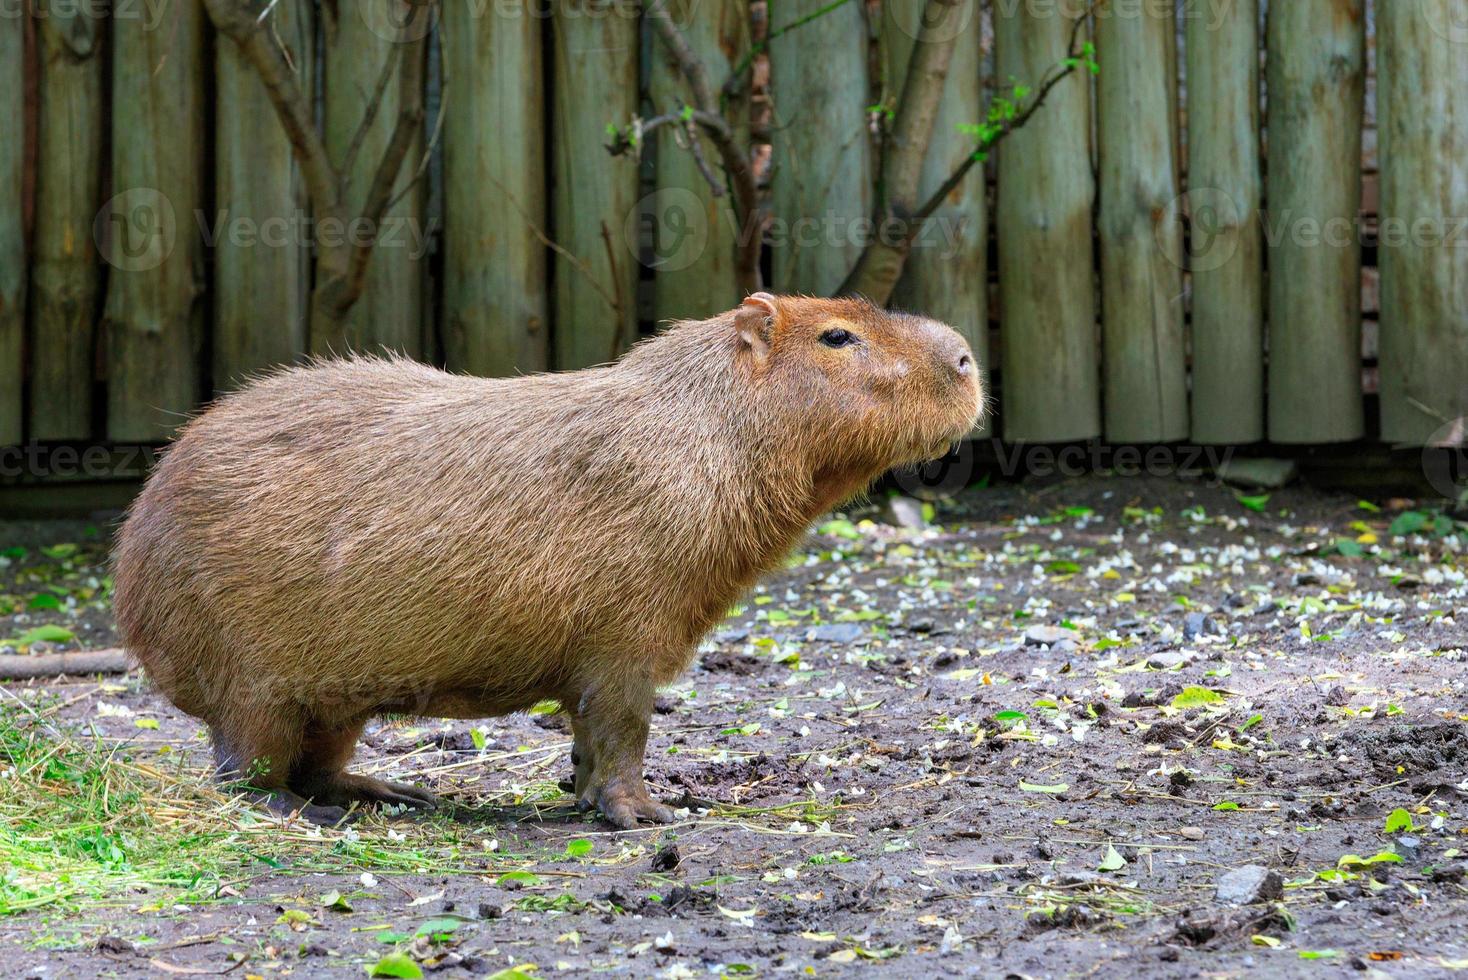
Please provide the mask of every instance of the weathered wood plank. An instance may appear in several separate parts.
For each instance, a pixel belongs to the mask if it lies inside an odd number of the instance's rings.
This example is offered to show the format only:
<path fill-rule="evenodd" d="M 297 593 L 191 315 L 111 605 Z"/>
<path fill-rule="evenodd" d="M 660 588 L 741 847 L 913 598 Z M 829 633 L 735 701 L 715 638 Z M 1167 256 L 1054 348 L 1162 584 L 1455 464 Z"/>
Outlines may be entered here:
<path fill-rule="evenodd" d="M 0 142 L 0 447 L 22 442 L 24 416 L 23 393 L 23 343 L 24 339 L 27 265 L 24 214 L 25 141 L 22 122 L 25 118 L 25 37 L 29 24 L 23 16 L 0 17 L 0 116 L 6 119 L 10 134 Z"/>
<path fill-rule="evenodd" d="M 205 16 L 198 0 L 175 0 L 159 8 L 157 23 L 132 16 L 113 19 L 112 197 L 103 213 L 108 225 L 102 253 L 109 267 L 105 322 L 107 340 L 108 436 L 118 442 L 164 441 L 188 418 L 200 399 L 202 338 L 202 270 L 201 239 L 195 217 L 203 202 L 204 101 L 203 52 Z"/>
<path fill-rule="evenodd" d="M 681 318 L 704 319 L 737 305 L 741 297 L 735 266 L 736 235 L 755 231 L 738 229 L 726 180 L 723 196 L 715 196 L 686 143 L 686 137 L 666 127 L 655 134 L 656 193 L 644 200 L 640 219 L 651 234 L 651 254 L 645 257 L 653 270 L 653 317 L 660 322 Z M 751 48 L 749 0 L 669 0 L 668 9 L 708 72 L 710 84 L 716 92 Z M 653 115 L 677 111 L 693 102 L 687 86 L 664 46 L 655 36 L 648 41 L 651 51 L 649 86 Z M 739 96 L 726 104 L 726 116 L 747 143 L 749 85 L 744 85 Z M 701 132 L 696 137 L 712 172 L 722 180 L 717 149 Z"/>
<path fill-rule="evenodd" d="M 1382 438 L 1415 446 L 1446 438 L 1463 445 L 1468 427 L 1468 231 L 1462 224 L 1468 217 L 1468 34 L 1450 20 L 1449 5 L 1385 3 L 1378 7 L 1378 103 L 1381 153 L 1380 322 Z"/>
<path fill-rule="evenodd" d="M 1003 405 L 999 420 L 1005 439 L 1016 442 L 1055 442 L 1089 439 L 1101 435 L 1100 374 L 1092 243 L 1092 214 L 1095 192 L 1090 156 L 1090 81 L 1081 71 L 1057 86 L 1041 112 L 999 148 L 999 178 L 996 222 L 1002 335 Z M 1050 8 L 1032 11 L 1029 4 L 999 5 L 994 10 L 997 77 L 1033 87 L 1056 62 L 1066 57 L 1073 21 Z"/>
<path fill-rule="evenodd" d="M 416 357 L 421 353 L 422 279 L 428 244 L 423 212 L 423 186 L 420 181 L 403 193 L 415 179 L 423 156 L 424 140 L 421 128 L 394 183 L 394 194 L 403 196 L 384 213 L 377 235 L 363 291 L 346 317 L 346 344 L 356 350 L 379 351 L 384 348 Z M 325 5 L 325 134 L 328 155 L 335 166 L 342 169 L 374 96 L 386 62 L 398 60 L 397 41 L 400 26 L 409 20 L 407 0 L 352 0 L 341 5 Z M 347 210 L 350 215 L 360 215 L 379 164 L 398 120 L 400 102 L 396 71 L 382 92 L 381 101 L 345 173 Z M 323 352 L 330 339 L 310 337 L 312 351 Z M 335 234 L 335 229 L 320 228 L 318 235 Z M 423 30 L 430 27 L 429 19 L 422 19 Z"/>
<path fill-rule="evenodd" d="M 37 0 L 41 73 L 35 224 L 31 278 L 31 385 L 29 437 L 37 441 L 88 439 L 92 430 L 92 395 L 95 371 L 95 324 L 100 277 L 99 259 L 94 239 L 94 221 L 99 211 L 103 131 L 103 57 L 105 25 L 95 5 Z"/>
<path fill-rule="evenodd" d="M 1337 442 L 1361 438 L 1364 425 L 1360 355 L 1360 248 L 1357 230 L 1361 189 L 1361 133 L 1364 92 L 1365 0 L 1292 0 L 1269 5 L 1267 30 L 1268 142 L 1268 313 L 1269 319 L 1268 414 L 1270 439 L 1283 443 Z"/>
<path fill-rule="evenodd" d="M 1171 117 L 1173 79 L 1168 72 L 1167 49 L 1173 45 L 1172 18 L 1149 4 L 1128 12 L 1097 17 L 1097 56 L 1103 66 L 1097 93 L 1100 160 L 1100 210 L 1098 224 L 1102 276 L 1104 388 L 1107 438 L 1114 442 L 1168 442 L 1187 438 L 1189 427 L 1181 266 L 1181 230 L 1175 160 L 1176 143 Z"/>
<path fill-rule="evenodd" d="M 870 82 L 868 29 L 862 3 L 852 0 L 824 12 L 829 0 L 785 0 L 772 8 L 771 31 L 784 31 L 770 43 L 773 166 L 772 187 L 771 261 L 773 286 L 779 291 L 830 295 L 839 288 L 855 264 L 864 245 L 862 231 L 872 214 L 874 166 L 866 109 L 870 102 Z"/>
<path fill-rule="evenodd" d="M 441 32 L 447 95 L 444 128 L 444 342 L 447 365 L 454 370 L 497 377 L 547 368 L 549 328 L 547 285 L 546 212 L 543 135 L 545 106 L 542 67 L 542 18 L 526 13 L 519 16 L 477 16 L 467 4 L 445 4 Z M 608 158 L 600 161 L 607 168 L 618 165 Z"/>
<path fill-rule="evenodd" d="M 1264 437 L 1264 297 L 1259 118 L 1259 14 L 1257 0 L 1241 0 L 1218 11 L 1216 17 L 1190 16 L 1187 26 L 1189 172 L 1187 202 L 1192 228 L 1188 257 L 1192 278 L 1192 329 L 1193 344 L 1192 441 L 1204 444 L 1238 444 L 1258 441 Z"/>
<path fill-rule="evenodd" d="M 925 313 L 951 324 L 968 340 L 985 375 L 988 363 L 987 238 L 984 172 L 979 166 L 933 215 L 915 241 L 892 297 L 892 307 Z M 961 0 L 964 10 L 954 25 L 960 30 L 923 166 L 918 198 L 925 201 L 973 150 L 975 139 L 957 129 L 962 124 L 975 124 L 983 118 L 982 5 L 976 0 Z M 882 35 L 885 71 L 894 101 L 899 99 L 926 0 L 891 0 L 885 7 Z M 974 435 L 988 435 L 988 420 Z"/>
<path fill-rule="evenodd" d="M 638 110 L 639 25 L 636 3 L 631 0 L 570 0 L 552 16 L 552 95 L 553 237 L 559 246 L 554 265 L 554 347 L 556 368 L 578 368 L 610 361 L 636 339 L 637 253 L 627 240 L 626 226 L 636 207 L 638 184 L 637 164 L 630 158 L 610 158 L 605 149 L 607 124 L 628 125 Z"/>
<path fill-rule="evenodd" d="M 213 221 L 213 382 L 216 390 L 227 390 L 255 371 L 296 360 L 308 347 L 310 268 L 309 236 L 310 206 L 300 168 L 259 77 L 232 42 L 216 43 L 216 98 L 215 127 L 216 205 Z M 281 40 L 304 91 L 314 91 L 315 39 L 312 5 L 306 0 L 279 0 L 272 15 L 274 33 Z"/>

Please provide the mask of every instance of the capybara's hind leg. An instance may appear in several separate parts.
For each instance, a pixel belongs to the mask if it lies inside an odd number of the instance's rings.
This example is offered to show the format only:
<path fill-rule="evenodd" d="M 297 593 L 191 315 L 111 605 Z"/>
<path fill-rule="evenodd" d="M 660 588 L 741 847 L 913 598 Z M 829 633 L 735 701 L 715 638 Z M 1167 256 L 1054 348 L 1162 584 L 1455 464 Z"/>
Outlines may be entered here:
<path fill-rule="evenodd" d="M 292 714 L 274 708 L 241 713 L 211 727 L 219 778 L 283 817 L 295 813 L 317 825 L 335 825 L 348 817 L 343 807 L 314 802 L 293 791 L 289 785 L 289 777 L 300 753 L 303 726 L 294 722 Z"/>
<path fill-rule="evenodd" d="M 599 808 L 608 821 L 624 829 L 634 829 L 640 820 L 669 823 L 676 819 L 671 808 L 653 801 L 648 792 L 643 776 L 643 762 L 653 699 L 653 686 L 649 683 L 626 679 L 596 686 L 584 693 L 572 718 L 581 760 L 577 767 L 578 806 L 583 810 Z"/>
<path fill-rule="evenodd" d="M 306 731 L 300 752 L 289 785 L 296 792 L 322 803 L 347 806 L 353 803 L 398 805 L 422 809 L 434 809 L 438 803 L 436 797 L 428 791 L 412 786 L 345 771 L 345 766 L 351 759 L 365 723 L 363 719 L 337 727 L 310 726 Z"/>

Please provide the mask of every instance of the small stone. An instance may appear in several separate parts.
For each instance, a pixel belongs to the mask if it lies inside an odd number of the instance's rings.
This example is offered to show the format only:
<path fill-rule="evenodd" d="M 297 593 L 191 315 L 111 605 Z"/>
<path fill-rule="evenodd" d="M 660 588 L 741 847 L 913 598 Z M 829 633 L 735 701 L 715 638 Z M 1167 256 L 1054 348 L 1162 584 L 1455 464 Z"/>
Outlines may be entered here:
<path fill-rule="evenodd" d="M 1194 826 L 1181 827 L 1176 833 L 1181 838 L 1193 841 L 1201 841 L 1207 838 L 1204 829 Z"/>
<path fill-rule="evenodd" d="M 855 643 L 864 639 L 866 632 L 864 627 L 856 623 L 831 623 L 811 627 L 806 633 L 806 642 L 826 642 L 844 644 Z"/>
<path fill-rule="evenodd" d="M 1202 613 L 1194 612 L 1186 616 L 1183 630 L 1185 639 L 1194 640 L 1204 633 L 1207 623 L 1207 616 Z"/>
<path fill-rule="evenodd" d="M 1029 646 L 1052 646 L 1064 640 L 1071 640 L 1075 637 L 1072 631 L 1059 627 L 1040 625 L 1030 626 L 1025 635 L 1025 644 Z"/>
<path fill-rule="evenodd" d="M 1157 670 L 1168 670 L 1180 668 L 1189 662 L 1189 658 L 1185 654 L 1175 651 L 1163 651 L 1148 657 L 1147 666 Z"/>
<path fill-rule="evenodd" d="M 1419 855 L 1422 840 L 1414 836 L 1404 835 L 1396 838 L 1394 850 L 1399 855 L 1405 859 L 1415 861 Z"/>
<path fill-rule="evenodd" d="M 1223 904 L 1246 905 L 1276 900 L 1283 896 L 1283 879 L 1278 873 L 1266 867 L 1255 865 L 1246 865 L 1225 874 L 1218 879 L 1216 885 L 1216 901 Z"/>
<path fill-rule="evenodd" d="M 1280 489 L 1292 482 L 1298 474 L 1298 464 L 1293 460 L 1265 458 L 1251 459 L 1236 459 L 1230 458 L 1219 464 L 1215 472 L 1219 479 L 1231 485 L 1253 489 Z"/>
<path fill-rule="evenodd" d="M 732 627 L 717 631 L 712 637 L 715 642 L 723 644 L 744 642 L 750 636 L 750 629 L 742 627 Z"/>
<path fill-rule="evenodd" d="M 922 503 L 910 497 L 897 495 L 889 498 L 886 516 L 891 524 L 911 530 L 925 530 L 930 526 L 924 514 Z"/>

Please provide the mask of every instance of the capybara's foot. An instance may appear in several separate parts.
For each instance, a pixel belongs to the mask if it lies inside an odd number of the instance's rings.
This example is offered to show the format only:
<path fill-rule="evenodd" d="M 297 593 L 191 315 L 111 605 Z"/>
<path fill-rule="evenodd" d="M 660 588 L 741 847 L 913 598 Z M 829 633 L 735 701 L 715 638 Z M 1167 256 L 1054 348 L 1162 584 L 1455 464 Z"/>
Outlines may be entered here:
<path fill-rule="evenodd" d="M 433 810 L 438 806 L 437 797 L 426 789 L 353 773 L 339 772 L 311 787 L 313 797 L 326 803 L 344 806 L 352 803 L 403 806 L 415 809 Z"/>
<path fill-rule="evenodd" d="M 640 778 L 635 781 L 612 780 L 596 789 L 588 789 L 578 801 L 578 807 L 584 812 L 597 808 L 610 823 L 622 829 L 635 829 L 641 821 L 666 824 L 674 822 L 676 818 L 673 810 L 668 806 L 655 802 L 648 793 L 643 782 Z"/>
<path fill-rule="evenodd" d="M 297 816 L 319 826 L 333 826 L 354 821 L 356 815 L 341 806 L 314 803 L 288 790 L 254 791 L 250 793 L 251 797 L 264 804 L 270 812 L 286 818 Z"/>

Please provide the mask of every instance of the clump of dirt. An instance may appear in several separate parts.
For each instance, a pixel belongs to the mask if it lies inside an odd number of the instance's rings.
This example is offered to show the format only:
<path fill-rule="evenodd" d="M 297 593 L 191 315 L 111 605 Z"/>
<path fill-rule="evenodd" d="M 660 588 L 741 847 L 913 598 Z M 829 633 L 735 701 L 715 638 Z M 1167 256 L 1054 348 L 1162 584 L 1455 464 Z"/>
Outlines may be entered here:
<path fill-rule="evenodd" d="M 1334 743 L 1352 754 L 1364 756 L 1371 764 L 1376 775 L 1384 779 L 1457 773 L 1453 783 L 1468 775 L 1468 728 L 1460 723 L 1443 722 L 1424 725 L 1394 724 L 1385 729 L 1345 732 Z"/>

